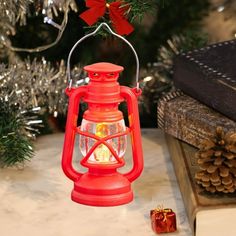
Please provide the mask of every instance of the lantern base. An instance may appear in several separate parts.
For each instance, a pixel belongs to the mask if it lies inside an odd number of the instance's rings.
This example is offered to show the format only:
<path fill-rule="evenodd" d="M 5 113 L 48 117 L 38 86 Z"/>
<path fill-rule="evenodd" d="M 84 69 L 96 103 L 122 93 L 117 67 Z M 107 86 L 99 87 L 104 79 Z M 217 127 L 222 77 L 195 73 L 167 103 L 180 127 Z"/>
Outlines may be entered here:
<path fill-rule="evenodd" d="M 86 205 L 95 206 L 115 206 L 130 203 L 133 199 L 133 193 L 131 189 L 131 184 L 121 173 L 115 172 L 107 174 L 103 174 L 99 173 L 100 175 L 89 172 L 83 175 L 78 181 L 74 183 L 74 189 L 71 195 L 72 200 L 78 203 Z"/>

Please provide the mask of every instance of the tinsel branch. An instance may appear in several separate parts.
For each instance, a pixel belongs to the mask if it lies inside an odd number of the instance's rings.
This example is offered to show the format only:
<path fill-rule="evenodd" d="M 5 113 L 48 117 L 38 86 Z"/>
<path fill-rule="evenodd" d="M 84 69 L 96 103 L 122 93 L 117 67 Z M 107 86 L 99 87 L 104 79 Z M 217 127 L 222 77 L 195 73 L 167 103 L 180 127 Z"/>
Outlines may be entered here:
<path fill-rule="evenodd" d="M 56 0 L 58 1 L 50 0 L 51 1 L 46 0 L 42 1 L 24 0 L 12 0 L 8 1 L 4 0 L 0 0 L 0 45 L 7 47 L 10 51 L 24 52 L 28 52 L 30 53 L 43 51 L 56 45 L 60 40 L 63 34 L 67 24 L 68 20 L 68 13 L 71 9 L 76 12 L 77 12 L 76 4 L 74 0 Z M 43 14 L 45 17 L 45 23 L 48 23 L 57 28 L 58 28 L 58 34 L 56 38 L 52 43 L 45 45 L 39 46 L 35 48 L 20 48 L 12 46 L 8 35 L 15 35 L 15 26 L 18 21 L 22 25 L 26 25 L 26 17 L 31 14 L 29 9 L 32 5 L 35 10 L 34 15 Z M 54 23 L 52 19 L 58 16 L 58 11 L 64 12 L 64 17 L 61 25 Z"/>
<path fill-rule="evenodd" d="M 149 63 L 145 69 L 144 68 L 141 74 L 142 78 L 140 82 L 140 85 L 143 91 L 140 100 L 140 108 L 141 112 L 151 114 L 156 114 L 155 110 L 158 102 L 161 96 L 173 89 L 173 70 L 174 60 L 175 56 L 182 52 L 196 48 L 206 45 L 206 39 L 198 34 L 192 34 L 190 35 L 175 35 L 171 38 L 167 40 L 166 45 L 163 45 L 159 48 L 157 56 L 157 62 Z M 156 121 L 156 116 L 152 118 Z"/>
<path fill-rule="evenodd" d="M 48 62 L 43 58 L 40 62 L 35 59 L 31 63 L 29 60 L 23 61 L 18 61 L 17 63 L 6 66 L 4 64 L 0 65 L 0 97 L 4 98 L 9 97 L 14 97 L 13 105 L 15 102 L 15 98 L 19 105 L 20 109 L 25 110 L 25 108 L 46 107 L 50 114 L 55 114 L 60 113 L 65 114 L 67 108 L 66 106 L 67 102 L 66 97 L 64 91 L 67 85 L 66 70 L 64 62 L 62 60 L 57 70 Z M 72 76 L 75 76 L 74 80 L 83 83 L 83 78 L 81 82 L 82 71 L 80 67 L 75 67 L 72 72 Z M 10 95 L 7 91 L 11 91 Z"/>
<path fill-rule="evenodd" d="M 0 0 L 0 17 L 1 21 L 0 22 L 8 22 L 14 26 L 17 22 L 19 22 L 21 26 L 26 24 L 26 17 L 30 15 L 31 13 L 29 8 L 33 5 L 35 12 L 34 14 L 41 14 L 41 13 L 49 17 L 50 18 L 57 17 L 58 15 L 58 11 L 64 12 L 68 10 L 68 8 L 72 9 L 73 11 L 77 12 L 77 8 L 76 4 L 74 0 L 42 0 L 44 1 L 38 0 Z"/>
<path fill-rule="evenodd" d="M 4 167 L 13 165 L 17 163 L 24 163 L 24 161 L 30 159 L 33 154 L 33 149 L 31 141 L 39 132 L 39 129 L 42 125 L 42 121 L 39 115 L 46 113 L 52 114 L 55 118 L 59 114 L 65 114 L 67 107 L 67 99 L 64 91 L 67 86 L 66 70 L 63 60 L 60 64 L 58 69 L 56 69 L 50 65 L 51 64 L 44 59 L 37 61 L 36 59 L 31 62 L 29 60 L 23 61 L 18 61 L 17 63 L 8 65 L 0 64 L 0 148 L 0 166 Z M 80 67 L 75 67 L 72 71 L 72 76 L 77 85 L 85 83 L 84 76 L 81 71 Z"/>

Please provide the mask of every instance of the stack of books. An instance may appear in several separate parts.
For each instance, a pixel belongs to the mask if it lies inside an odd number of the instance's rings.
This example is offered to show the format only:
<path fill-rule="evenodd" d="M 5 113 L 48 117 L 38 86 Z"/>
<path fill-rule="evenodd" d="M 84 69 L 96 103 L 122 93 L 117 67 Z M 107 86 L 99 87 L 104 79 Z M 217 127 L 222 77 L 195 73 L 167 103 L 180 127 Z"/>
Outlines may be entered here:
<path fill-rule="evenodd" d="M 196 184 L 194 176 L 199 169 L 196 161 L 195 154 L 203 140 L 210 139 L 215 135 L 216 127 L 221 126 L 225 132 L 232 131 L 236 131 L 236 39 L 231 41 L 220 43 L 179 55 L 175 60 L 174 75 L 174 83 L 177 90 L 171 92 L 165 95 L 158 103 L 158 127 L 165 131 L 168 145 L 178 181 L 186 209 L 193 232 L 196 236 L 215 235 L 236 235 L 236 230 L 234 226 L 234 217 L 236 217 L 236 193 L 228 194 L 217 193 L 213 194 L 207 193 Z"/>

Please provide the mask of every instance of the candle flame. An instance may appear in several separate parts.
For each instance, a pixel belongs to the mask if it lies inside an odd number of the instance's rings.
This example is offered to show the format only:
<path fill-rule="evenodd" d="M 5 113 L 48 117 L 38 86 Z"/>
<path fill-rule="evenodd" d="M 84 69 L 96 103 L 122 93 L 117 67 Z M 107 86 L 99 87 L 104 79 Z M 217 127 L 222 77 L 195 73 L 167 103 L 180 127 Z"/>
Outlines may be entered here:
<path fill-rule="evenodd" d="M 96 160 L 99 162 L 108 162 L 110 161 L 111 153 L 109 149 L 108 149 L 106 145 L 102 144 L 101 144 L 95 149 L 94 153 L 95 159 Z M 108 125 L 104 123 L 99 123 L 101 124 L 97 124 L 96 128 L 96 132 L 95 135 L 99 137 L 103 138 L 109 135 L 109 130 Z"/>

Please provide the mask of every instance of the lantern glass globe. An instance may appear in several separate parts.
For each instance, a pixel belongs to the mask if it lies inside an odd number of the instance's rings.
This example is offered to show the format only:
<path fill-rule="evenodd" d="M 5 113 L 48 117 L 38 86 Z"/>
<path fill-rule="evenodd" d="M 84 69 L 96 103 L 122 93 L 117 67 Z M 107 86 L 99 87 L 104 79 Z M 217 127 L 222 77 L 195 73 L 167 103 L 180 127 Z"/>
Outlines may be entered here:
<path fill-rule="evenodd" d="M 115 122 L 93 122 L 83 119 L 81 125 L 81 131 L 96 135 L 97 137 L 104 138 L 110 135 L 114 135 L 121 132 L 124 132 L 126 129 L 125 123 L 123 119 Z M 105 144 L 98 145 L 90 156 L 88 160 L 89 163 L 101 163 L 105 164 L 112 163 L 117 163 L 117 161 L 109 149 Z M 123 135 L 121 136 L 109 139 L 106 142 L 111 145 L 114 150 L 119 158 L 123 158 L 125 152 L 127 147 L 127 135 Z M 79 145 L 82 155 L 86 156 L 89 151 L 95 144 L 98 141 L 92 138 L 91 138 L 84 135 L 80 135 L 79 140 Z"/>

